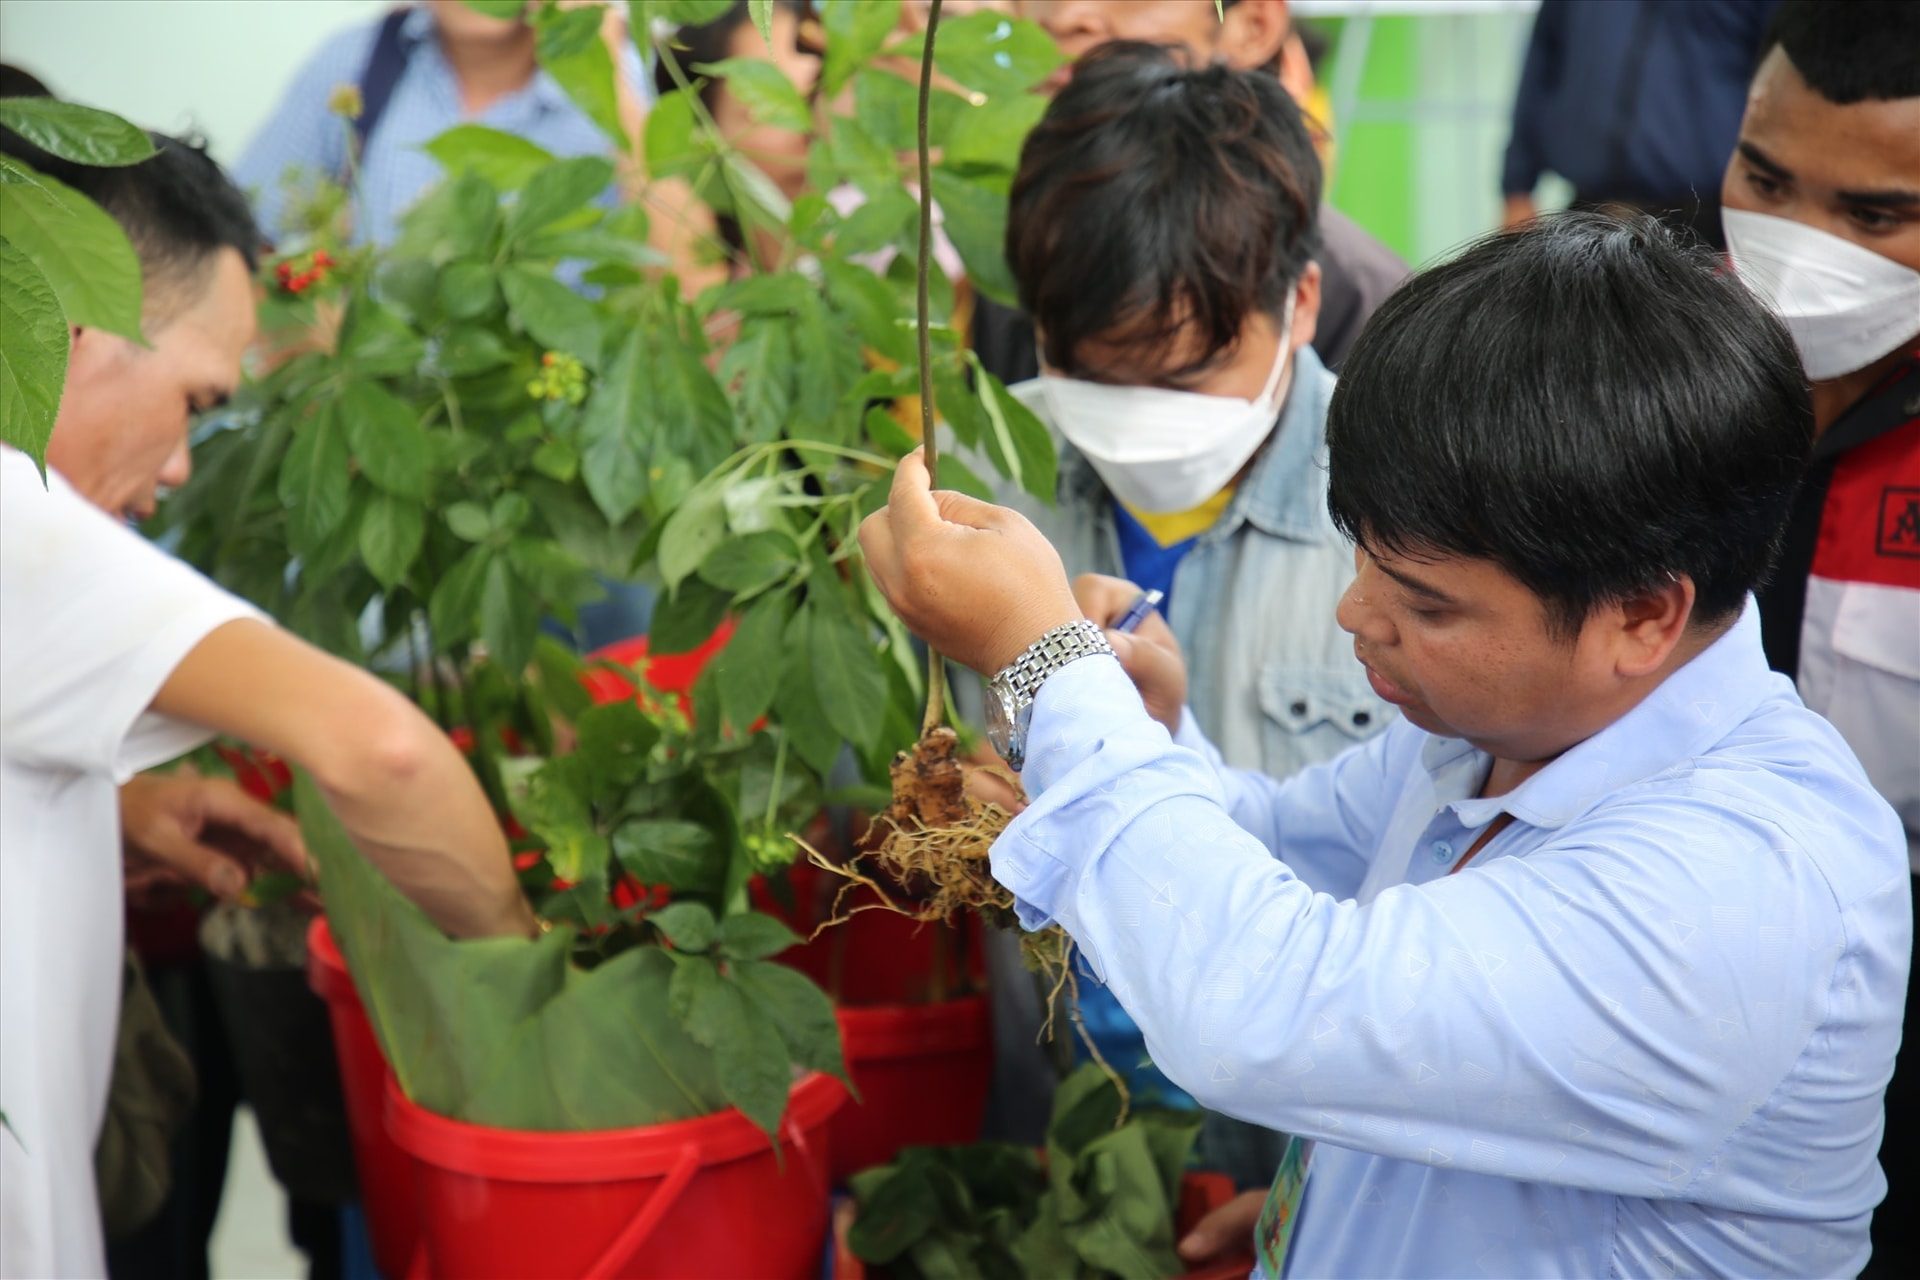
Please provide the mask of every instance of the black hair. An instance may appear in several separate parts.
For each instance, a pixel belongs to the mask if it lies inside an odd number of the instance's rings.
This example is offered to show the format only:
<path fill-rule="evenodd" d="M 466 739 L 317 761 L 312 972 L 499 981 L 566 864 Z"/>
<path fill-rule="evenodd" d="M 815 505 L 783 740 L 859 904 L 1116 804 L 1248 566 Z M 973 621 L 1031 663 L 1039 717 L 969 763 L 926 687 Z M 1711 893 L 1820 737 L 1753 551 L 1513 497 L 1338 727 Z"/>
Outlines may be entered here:
<path fill-rule="evenodd" d="M 55 96 L 46 84 L 32 73 L 23 68 L 7 63 L 0 63 L 0 98 L 26 97 L 33 98 L 51 98 Z"/>
<path fill-rule="evenodd" d="M 207 282 L 207 270 L 220 248 L 237 249 L 251 271 L 256 267 L 263 240 L 244 194 L 200 145 L 159 133 L 148 134 L 157 150 L 155 156 L 132 166 L 98 167 L 73 163 L 51 155 L 10 130 L 0 129 L 0 150 L 91 198 L 121 225 L 140 260 L 149 319 L 166 320 L 199 297 Z"/>
<path fill-rule="evenodd" d="M 1775 12 L 1763 45 L 1763 56 L 1778 46 L 1812 89 L 1837 106 L 1869 100 L 1893 100 L 1920 97 L 1920 0 L 1784 0 Z"/>
<path fill-rule="evenodd" d="M 1079 348 L 1090 338 L 1144 352 L 1160 347 L 1189 324 L 1204 343 L 1195 368 L 1233 346 L 1250 313 L 1280 317 L 1288 296 L 1317 248 L 1322 171 L 1300 111 L 1275 78 L 1266 72 L 1189 66 L 1183 50 L 1133 42 L 1113 42 L 1086 55 L 1023 145 L 1018 173 L 1012 185 L 1005 248 L 1022 307 L 1035 319 L 1049 364 L 1068 374 L 1080 371 Z"/>
<path fill-rule="evenodd" d="M 1338 527 L 1365 549 L 1421 560 L 1450 554 L 1492 560 L 1542 599 L 1553 632 L 1571 639 L 1594 610 L 1688 575 L 1696 586 L 1693 623 L 1710 626 L 1738 615 L 1747 594 L 1764 580 L 1815 432 L 1808 389 L 1794 343 L 1783 324 L 1704 248 L 1686 248 L 1652 218 L 1569 212 L 1477 241 L 1456 258 L 1412 277 L 1374 313 L 1343 367 L 1329 410 L 1329 509 Z"/>

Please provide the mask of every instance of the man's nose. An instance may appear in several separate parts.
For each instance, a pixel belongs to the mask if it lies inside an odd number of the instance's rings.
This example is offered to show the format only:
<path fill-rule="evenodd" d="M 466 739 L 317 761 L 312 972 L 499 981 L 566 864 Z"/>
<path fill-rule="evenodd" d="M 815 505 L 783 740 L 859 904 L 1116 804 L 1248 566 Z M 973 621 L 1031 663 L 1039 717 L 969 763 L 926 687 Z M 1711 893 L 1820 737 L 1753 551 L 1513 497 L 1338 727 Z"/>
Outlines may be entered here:
<path fill-rule="evenodd" d="M 1374 603 L 1371 582 L 1377 575 L 1363 553 L 1356 557 L 1359 563 L 1355 578 L 1349 583 L 1336 608 L 1335 621 L 1343 630 L 1371 644 L 1382 645 L 1390 643 L 1395 638 L 1384 614 Z"/>
<path fill-rule="evenodd" d="M 162 488 L 176 489 L 184 485 L 190 477 L 192 466 L 189 443 L 183 438 L 168 456 L 156 477 L 157 482 Z"/>

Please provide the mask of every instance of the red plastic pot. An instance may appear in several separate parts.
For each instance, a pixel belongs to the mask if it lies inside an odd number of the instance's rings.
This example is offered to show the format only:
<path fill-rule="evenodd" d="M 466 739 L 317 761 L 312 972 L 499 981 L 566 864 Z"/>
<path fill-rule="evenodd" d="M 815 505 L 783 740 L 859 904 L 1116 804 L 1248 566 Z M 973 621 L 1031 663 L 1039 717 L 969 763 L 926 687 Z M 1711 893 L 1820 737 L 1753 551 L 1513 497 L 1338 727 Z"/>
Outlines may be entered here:
<path fill-rule="evenodd" d="M 1222 1174 L 1210 1172 L 1189 1172 L 1183 1178 L 1176 1218 L 1176 1233 L 1183 1235 L 1194 1228 L 1205 1215 L 1233 1198 L 1235 1193 L 1231 1180 Z M 847 1247 L 847 1234 L 855 1219 L 855 1204 L 849 1198 L 837 1205 L 834 1222 L 835 1239 L 830 1280 L 868 1280 L 866 1265 Z M 1246 1251 L 1184 1273 L 1178 1280 L 1245 1280 L 1255 1262 L 1250 1245 Z"/>
<path fill-rule="evenodd" d="M 389 1132 L 413 1159 L 426 1251 L 424 1273 L 439 1277 L 579 1277 L 589 1280 L 647 1277 L 651 1280 L 705 1280 L 720 1276 L 804 1280 L 817 1276 L 829 1224 L 829 1121 L 847 1095 L 833 1078 L 814 1073 L 793 1087 L 777 1154 L 764 1133 L 735 1110 L 684 1122 L 599 1132 L 549 1133 L 492 1129 L 448 1119 L 414 1105 L 391 1080 L 386 1093 Z"/>
<path fill-rule="evenodd" d="M 695 683 L 709 661 L 723 649 L 733 633 L 736 623 L 730 616 L 724 619 L 708 639 L 698 648 L 683 654 L 654 655 L 650 653 L 648 636 L 642 635 L 605 646 L 588 654 L 586 658 L 637 668 L 655 690 L 676 695 L 682 712 L 691 713 L 690 695 Z M 615 671 L 602 667 L 586 670 L 580 678 L 596 703 L 609 703 L 634 698 L 638 691 L 635 685 Z"/>
<path fill-rule="evenodd" d="M 801 860 L 787 871 L 794 898 L 793 909 L 784 908 L 766 886 L 755 886 L 755 907 L 783 919 L 806 941 L 776 957 L 778 962 L 803 972 L 843 1007 L 889 1006 L 924 1003 L 986 986 L 984 939 L 980 918 L 968 911 L 953 925 L 923 923 L 886 910 L 861 910 L 813 938 L 814 929 L 831 917 L 842 883 L 838 877 Z M 841 913 L 879 901 L 873 891 L 857 885 L 837 904 Z"/>
<path fill-rule="evenodd" d="M 419 1230 L 414 1198 L 412 1160 L 389 1137 L 385 1121 L 385 1092 L 391 1072 L 379 1048 L 359 996 L 323 916 L 315 919 L 307 932 L 309 986 L 327 1003 L 361 1195 L 376 1266 L 391 1280 L 407 1277 L 418 1248 Z"/>
<path fill-rule="evenodd" d="M 836 1185 L 861 1169 L 889 1163 L 903 1146 L 967 1144 L 978 1139 L 984 1117 L 993 1065 L 990 1011 L 985 996 L 974 996 L 932 1004 L 837 1009 L 847 1067 L 860 1097 L 837 1115 L 832 1128 L 833 1174 Z"/>

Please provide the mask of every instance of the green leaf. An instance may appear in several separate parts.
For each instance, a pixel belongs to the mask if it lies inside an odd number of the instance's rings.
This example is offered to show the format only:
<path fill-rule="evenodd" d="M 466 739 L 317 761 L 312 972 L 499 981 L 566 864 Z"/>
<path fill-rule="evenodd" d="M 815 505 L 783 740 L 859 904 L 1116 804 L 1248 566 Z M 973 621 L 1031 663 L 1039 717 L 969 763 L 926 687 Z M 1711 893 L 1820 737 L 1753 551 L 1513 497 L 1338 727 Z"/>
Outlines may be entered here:
<path fill-rule="evenodd" d="M 771 25 L 773 0 L 748 0 L 749 15 L 769 50 L 772 48 L 772 36 Z"/>
<path fill-rule="evenodd" d="M 668 516 L 658 547 L 657 562 L 662 579 L 670 589 L 675 589 L 698 569 L 707 554 L 728 537 L 722 483 L 707 483 L 699 487 Z"/>
<path fill-rule="evenodd" d="M 835 236 L 834 247 L 842 255 L 855 256 L 873 253 L 891 245 L 912 243 L 917 236 L 918 204 L 904 186 L 896 181 L 869 192 L 865 202 L 843 220 Z"/>
<path fill-rule="evenodd" d="M 338 411 L 354 456 L 369 480 L 388 493 L 417 500 L 426 499 L 429 462 L 427 437 L 415 411 L 376 382 L 350 381 L 340 398 Z"/>
<path fill-rule="evenodd" d="M 419 555 L 425 532 L 425 510 L 418 502 L 383 493 L 373 495 L 358 530 L 360 554 L 369 571 L 389 590 L 403 580 Z"/>
<path fill-rule="evenodd" d="M 363 294 L 352 298 L 342 325 L 339 349 L 341 357 L 351 365 L 351 372 L 362 377 L 407 375 L 414 372 L 425 353 L 425 345 L 420 335 L 393 310 Z"/>
<path fill-rule="evenodd" d="M 746 321 L 737 340 L 722 356 L 717 376 L 733 401 L 734 415 L 746 443 L 764 443 L 780 438 L 792 406 L 793 384 L 793 352 L 789 321 L 759 318 Z"/>
<path fill-rule="evenodd" d="M 648 492 L 647 444 L 643 434 L 651 402 L 651 366 L 644 329 L 635 325 L 607 367 L 583 409 L 580 428 L 584 482 L 596 505 L 610 522 L 619 523 L 637 508 Z"/>
<path fill-rule="evenodd" d="M 943 228 L 964 262 L 969 277 L 982 292 L 1005 305 L 1018 307 L 1017 286 L 1003 257 L 1007 220 L 1007 195 L 939 168 L 931 171 L 932 190 L 943 217 Z"/>
<path fill-rule="evenodd" d="M 790 1084 L 790 1062 L 775 1021 L 748 1000 L 733 982 L 724 981 L 700 991 L 686 1025 L 695 1041 L 713 1048 L 721 1090 L 748 1118 L 769 1134 L 775 1132 L 785 1108 Z"/>
<path fill-rule="evenodd" d="M 579 452 L 569 440 L 562 438 L 555 438 L 543 442 L 533 453 L 530 460 L 534 468 L 543 474 L 564 483 L 572 480 L 579 471 Z"/>
<path fill-rule="evenodd" d="M 787 433 L 791 437 L 833 439 L 823 432 L 844 394 L 860 376 L 861 353 L 857 342 L 832 320 L 825 306 L 815 297 L 801 311 L 792 330 L 796 368 L 795 423 Z"/>
<path fill-rule="evenodd" d="M 750 275 L 728 283 L 710 295 L 712 299 L 711 310 L 736 311 L 748 316 L 787 316 L 805 306 L 808 298 L 817 292 L 817 285 L 792 270 Z"/>
<path fill-rule="evenodd" d="M 833 165 L 847 181 L 852 182 L 869 198 L 875 198 L 899 185 L 902 165 L 900 159 L 872 136 L 853 118 L 836 116 L 830 119 L 829 138 Z"/>
<path fill-rule="evenodd" d="M 749 1001 L 774 1021 L 793 1061 L 798 1065 L 832 1074 L 851 1084 L 845 1064 L 838 1023 L 831 1001 L 812 981 L 798 971 L 776 964 L 745 960 L 733 966 L 734 981 Z M 732 917 L 728 923 L 740 919 L 768 917 Z"/>
<path fill-rule="evenodd" d="M 650 652 L 658 654 L 686 653 L 698 648 L 708 640 L 726 614 L 731 596 L 693 577 L 681 582 L 678 589 L 657 603 L 649 627 Z"/>
<path fill-rule="evenodd" d="M 501 274 L 501 282 L 515 323 L 544 347 L 576 357 L 591 370 L 601 366 L 601 329 L 598 313 L 592 304 L 571 289 L 548 276 L 526 267 L 509 267 Z"/>
<path fill-rule="evenodd" d="M 859 746 L 871 745 L 880 730 L 888 689 L 872 640 L 858 621 L 839 607 L 823 607 L 817 600 L 808 601 L 807 648 L 813 668 L 814 689 L 829 724 L 841 736 Z"/>
<path fill-rule="evenodd" d="M 968 351 L 969 360 L 974 364 L 977 394 L 993 429 L 990 439 L 996 460 L 1011 459 L 1017 466 L 1007 465 L 1003 469 L 1029 492 L 1049 505 L 1055 501 L 1057 486 L 1057 453 L 1051 434 L 1045 424 L 996 377 L 981 366 L 977 356 Z"/>
<path fill-rule="evenodd" d="M 588 768 L 596 800 L 614 801 L 644 774 L 650 755 L 662 737 L 661 731 L 633 701 L 620 701 L 590 708 L 577 717 L 577 752 Z"/>
<path fill-rule="evenodd" d="M 485 510 L 472 502 L 461 501 L 452 504 L 444 511 L 444 517 L 450 529 L 464 541 L 478 543 L 486 541 L 491 537 L 493 526 L 490 518 Z"/>
<path fill-rule="evenodd" d="M 592 705 L 591 697 L 581 683 L 583 668 L 580 658 L 568 648 L 549 636 L 543 634 L 536 643 L 534 657 L 541 691 L 550 707 L 568 722 L 575 723 Z"/>
<path fill-rule="evenodd" d="M 993 96 L 978 104 L 965 103 L 957 110 L 952 128 L 945 141 L 941 163 L 950 167 L 977 166 L 1011 171 L 1017 169 L 1021 146 L 1047 109 L 1049 99 L 1038 94 L 1014 93 Z"/>
<path fill-rule="evenodd" d="M 624 822 L 612 833 L 613 852 L 625 869 L 647 886 L 663 886 L 675 893 L 718 893 L 724 865 L 713 832 L 696 822 L 677 819 L 638 819 Z"/>
<path fill-rule="evenodd" d="M 698 474 L 705 474 L 725 460 L 735 447 L 733 410 L 722 389 L 697 350 L 685 341 L 678 330 L 655 331 L 653 343 L 654 400 L 651 417 L 656 436 L 654 457 L 657 462 L 662 451 L 686 459 Z"/>
<path fill-rule="evenodd" d="M 451 177 L 470 172 L 500 191 L 518 191 L 537 173 L 557 162 L 552 153 L 520 136 L 477 124 L 455 125 L 436 137 L 423 147 Z"/>
<path fill-rule="evenodd" d="M 511 362 L 512 356 L 505 344 L 492 328 L 478 324 L 457 324 L 450 329 L 442 340 L 439 353 L 440 364 L 447 374 L 456 377 L 469 377 L 495 369 Z"/>
<path fill-rule="evenodd" d="M 769 530 L 728 539 L 713 547 L 700 562 L 698 572 L 708 582 L 739 595 L 758 591 L 791 574 L 797 566 L 797 549 L 791 536 L 781 531 Z"/>
<path fill-rule="evenodd" d="M 506 557 L 495 557 L 489 564 L 480 602 L 480 637 L 485 643 L 492 659 L 517 679 L 529 663 L 538 633 L 540 610 L 527 598 L 528 594 L 518 581 Z"/>
<path fill-rule="evenodd" d="M 744 611 L 729 642 L 715 660 L 712 669 L 719 692 L 722 719 L 737 732 L 745 734 L 769 708 L 778 692 L 782 662 L 782 641 L 792 604 L 785 594 L 774 593 L 760 598 Z"/>
<path fill-rule="evenodd" d="M 526 6 L 527 0 L 462 0 L 466 7 L 485 16 L 505 21 L 519 19 Z"/>
<path fill-rule="evenodd" d="M 610 161 L 598 156 L 581 156 L 560 160 L 533 175 L 525 185 L 507 216 L 507 234 L 511 240 L 522 240 L 534 233 L 587 206 L 607 188 L 613 178 L 613 167 Z"/>
<path fill-rule="evenodd" d="M 852 78 L 854 92 L 855 118 L 864 130 L 879 143 L 892 152 L 903 153 L 914 150 L 917 143 L 917 84 L 887 70 L 870 67 L 857 71 Z"/>
<path fill-rule="evenodd" d="M 730 916 L 720 922 L 719 941 L 721 950 L 736 960 L 755 961 L 767 959 L 800 944 L 801 940 L 789 927 L 774 917 L 756 912 Z"/>
<path fill-rule="evenodd" d="M 826 56 L 822 73 L 821 94 L 827 100 L 836 97 L 853 73 L 870 61 L 898 26 L 900 0 L 827 0 L 824 10 Z"/>
<path fill-rule="evenodd" d="M 617 69 L 610 49 L 600 35 L 603 10 L 597 5 L 568 11 L 556 11 L 552 21 L 541 21 L 538 46 L 538 62 L 576 105 L 622 151 L 631 144 L 620 117 L 616 84 Z"/>
<path fill-rule="evenodd" d="M 665 21 L 676 26 L 699 26 L 716 21 L 725 16 L 734 5 L 735 0 L 653 0 L 655 12 Z"/>
<path fill-rule="evenodd" d="M 965 87 L 991 95 L 1014 95 L 1026 92 L 1070 60 L 1050 35 L 1036 23 L 983 9 L 940 24 L 935 45 L 935 68 Z M 897 52 L 918 62 L 925 40 L 917 35 L 901 45 Z"/>
<path fill-rule="evenodd" d="M 434 586 L 429 602 L 429 620 L 436 644 L 443 648 L 461 643 L 478 633 L 477 618 L 493 557 L 491 548 L 476 545 L 446 572 Z"/>
<path fill-rule="evenodd" d="M 49 98 L 0 98 L 0 125 L 11 129 L 30 142 L 59 158 L 83 165 L 117 167 L 138 163 L 157 154 L 148 134 L 126 120 L 111 113 Z"/>
<path fill-rule="evenodd" d="M 366 862 L 305 774 L 296 778 L 295 803 L 308 846 L 322 869 L 332 930 L 354 976 L 381 1048 L 406 1093 L 422 1107 L 474 1124 L 530 1131 L 597 1130 L 664 1123 L 709 1114 L 725 1105 L 712 1053 L 691 1041 L 668 1008 L 675 961 L 658 947 L 633 947 L 586 974 L 567 963 L 575 935 L 563 927 L 536 939 L 449 940 Z"/>
<path fill-rule="evenodd" d="M 295 550 L 314 550 L 347 515 L 350 483 L 350 454 L 334 403 L 324 401 L 307 406 L 296 429 L 278 477 L 278 496 L 289 511 L 289 529 Z"/>
<path fill-rule="evenodd" d="M 913 331 L 902 323 L 902 309 L 892 290 L 882 279 L 863 267 L 829 258 L 821 262 L 828 299 L 835 308 L 850 318 L 861 339 L 868 347 L 893 361 L 904 363 L 915 359 Z"/>
<path fill-rule="evenodd" d="M 66 375 L 71 335 L 53 287 L 32 259 L 7 239 L 0 236 L 0 440 L 30 455 L 45 474 L 44 455 L 54 425 Z"/>
<path fill-rule="evenodd" d="M 447 317 L 458 320 L 475 319 L 490 309 L 496 296 L 495 269 L 489 264 L 471 260 L 457 260 L 443 268 L 438 279 L 437 296 L 440 308 Z"/>
<path fill-rule="evenodd" d="M 710 909 L 702 904 L 691 902 L 675 902 L 647 917 L 679 952 L 694 954 L 705 952 L 713 947 L 718 935 L 716 922 Z M 703 1039 L 697 1029 L 694 1038 Z M 699 965 L 690 965 L 686 967 L 697 969 Z M 681 981 L 676 978 L 676 989 Z"/>
<path fill-rule="evenodd" d="M 697 64 L 693 69 L 704 75 L 725 81 L 725 92 L 739 100 L 755 123 L 799 133 L 811 132 L 813 124 L 811 113 L 804 98 L 783 72 L 768 60 L 748 57 L 724 59 L 718 62 Z"/>
<path fill-rule="evenodd" d="M 808 640 L 809 613 L 800 609 L 789 621 L 784 638 L 785 654 L 779 688 L 775 696 L 774 708 L 776 717 L 794 749 L 815 772 L 824 776 L 832 770 L 844 747 L 844 739 L 829 723 L 815 691 Z"/>
<path fill-rule="evenodd" d="M 686 90 L 675 90 L 661 96 L 649 109 L 643 132 L 648 171 L 652 177 L 691 176 L 706 162 L 710 154 L 696 126 L 695 98 Z"/>
<path fill-rule="evenodd" d="M 35 175 L 35 182 L 0 184 L 0 224 L 7 239 L 36 263 L 54 290 L 69 325 L 95 327 L 144 344 L 141 327 L 142 281 L 140 263 L 121 225 L 85 196 L 47 175 Z"/>

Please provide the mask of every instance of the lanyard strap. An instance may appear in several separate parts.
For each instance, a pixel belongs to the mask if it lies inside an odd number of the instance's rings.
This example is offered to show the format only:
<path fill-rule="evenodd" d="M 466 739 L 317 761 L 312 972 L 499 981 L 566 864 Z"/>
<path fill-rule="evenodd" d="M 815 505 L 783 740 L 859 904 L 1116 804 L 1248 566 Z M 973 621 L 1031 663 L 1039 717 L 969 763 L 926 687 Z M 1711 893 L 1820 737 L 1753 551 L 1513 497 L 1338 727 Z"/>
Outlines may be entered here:
<path fill-rule="evenodd" d="M 1448 873 L 1450 875 L 1458 872 L 1495 837 L 1514 821 L 1513 815 L 1503 811 L 1496 816 L 1481 833 L 1466 852 L 1455 864 Z"/>

